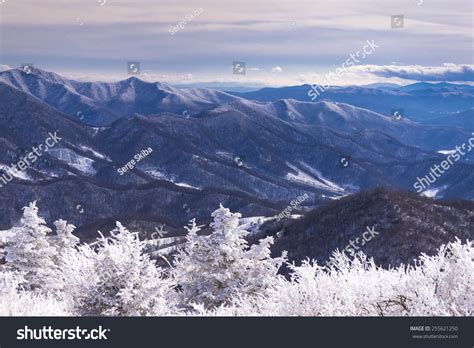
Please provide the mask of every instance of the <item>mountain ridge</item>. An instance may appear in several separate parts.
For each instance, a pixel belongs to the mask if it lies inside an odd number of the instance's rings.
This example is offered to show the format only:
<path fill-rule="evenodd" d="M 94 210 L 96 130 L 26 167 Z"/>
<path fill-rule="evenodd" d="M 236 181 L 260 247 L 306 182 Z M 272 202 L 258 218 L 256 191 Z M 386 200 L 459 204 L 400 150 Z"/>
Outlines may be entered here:
<path fill-rule="evenodd" d="M 165 87 L 132 78 L 112 85 L 84 85 L 83 97 L 94 96 L 102 101 L 112 99 L 118 109 L 125 110 L 124 104 L 130 96 L 130 115 L 112 118 L 106 126 L 95 127 L 79 117 L 73 117 L 33 95 L 0 81 L 0 164 L 3 168 L 19 159 L 37 143 L 41 143 L 50 131 L 58 131 L 62 139 L 58 145 L 30 168 L 3 188 L 1 226 L 6 228 L 16 221 L 20 209 L 35 199 L 50 208 L 46 220 L 62 217 L 74 223 L 84 235 L 101 221 L 110 221 L 119 216 L 128 216 L 137 227 L 150 221 L 174 222 L 172 228 L 186 225 L 189 218 L 208 219 L 210 213 L 221 203 L 247 217 L 277 215 L 294 199 L 305 194 L 309 197 L 297 211 L 302 214 L 329 201 L 380 185 L 410 191 L 416 178 L 429 172 L 430 168 L 446 158 L 437 150 L 449 150 L 453 144 L 464 140 L 468 133 L 458 128 L 420 125 L 407 119 L 398 120 L 375 112 L 350 105 L 320 100 L 315 103 L 287 99 L 270 102 L 261 102 L 231 97 L 226 94 L 211 94 L 224 101 L 212 100 L 195 113 L 183 114 L 180 102 L 155 113 L 154 98 L 141 97 L 139 109 L 135 109 L 135 92 L 139 90 L 155 94 Z M 437 191 L 437 197 L 474 199 L 473 161 L 467 156 L 429 188 Z M 44 93 L 38 96 L 56 95 L 59 90 L 67 90 L 74 82 L 62 83 L 55 74 L 45 76 L 55 81 L 51 91 L 44 90 L 43 77 L 17 72 L 31 88 Z M 145 148 L 154 151 L 121 176 L 118 171 Z M 190 92 L 197 101 L 209 98 L 204 90 Z M 144 115 L 140 111 L 146 109 L 152 113 Z"/>
<path fill-rule="evenodd" d="M 376 264 L 386 267 L 396 267 L 402 264 L 413 264 L 415 258 L 421 253 L 434 254 L 441 244 L 447 244 L 457 237 L 464 241 L 474 239 L 474 202 L 458 200 L 450 201 L 441 201 L 415 195 L 407 192 L 395 191 L 385 188 L 379 188 L 361 192 L 324 205 L 306 214 L 302 219 L 289 221 L 285 227 L 273 226 L 266 232 L 277 237 L 273 251 L 276 256 L 283 250 L 289 250 L 289 259 L 299 263 L 306 258 L 314 258 L 324 265 L 335 249 L 342 250 L 351 245 L 353 250 L 363 252 L 368 256 L 374 258 Z M 368 229 L 373 229 L 376 233 L 362 243 L 362 235 Z"/>

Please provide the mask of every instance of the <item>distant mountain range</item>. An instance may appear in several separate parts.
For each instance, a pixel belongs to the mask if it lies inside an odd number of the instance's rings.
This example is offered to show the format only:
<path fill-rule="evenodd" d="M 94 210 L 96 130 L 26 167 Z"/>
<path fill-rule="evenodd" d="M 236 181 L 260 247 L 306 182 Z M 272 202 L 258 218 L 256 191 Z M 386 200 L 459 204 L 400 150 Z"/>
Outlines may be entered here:
<path fill-rule="evenodd" d="M 0 229 L 9 228 L 17 221 L 21 207 L 35 199 L 48 222 L 61 217 L 75 224 L 83 236 L 95 235 L 97 229 L 105 230 L 117 220 L 149 232 L 160 222 L 170 229 L 179 229 L 195 216 L 202 223 L 209 221 L 211 212 L 221 203 L 245 216 L 274 216 L 284 210 L 293 199 L 306 193 L 310 197 L 294 213 L 304 213 L 329 202 L 362 190 L 385 185 L 394 189 L 413 190 L 413 183 L 446 157 L 438 151 L 448 151 L 468 140 L 471 134 L 467 120 L 465 128 L 460 120 L 447 127 L 439 118 L 432 124 L 420 124 L 406 117 L 398 119 L 367 106 L 357 105 L 359 98 L 382 106 L 384 100 L 409 100 L 420 109 L 426 107 L 437 115 L 461 110 L 471 102 L 473 93 L 468 87 L 439 86 L 407 92 L 355 87 L 330 89 L 327 93 L 348 97 L 353 92 L 351 101 L 329 101 L 326 97 L 314 102 L 300 100 L 287 91 L 303 93 L 304 86 L 264 90 L 236 95 L 209 89 L 181 89 L 162 83 L 149 83 L 135 78 L 113 83 L 72 81 L 53 73 L 35 69 L 28 73 L 18 69 L 0 73 L 0 174 L 48 136 L 48 132 L 58 131 L 61 142 L 23 173 L 16 173 L 13 181 L 2 187 Z M 474 161 L 471 153 L 458 162 L 432 186 L 438 198 L 455 198 L 474 199 Z M 154 150 L 121 176 L 118 171 L 148 147 Z M 429 101 L 446 93 L 445 102 L 439 110 Z M 466 107 L 466 114 L 455 114 L 469 120 L 473 110 Z M 396 106 L 396 102 L 384 106 L 384 111 Z M 447 88 L 454 91 L 440 92 Z"/>
<path fill-rule="evenodd" d="M 384 115 L 392 115 L 393 110 L 402 110 L 404 117 L 422 123 L 428 123 L 434 119 L 443 119 L 443 124 L 450 125 L 457 125 L 456 120 L 452 123 L 449 117 L 454 113 L 459 113 L 474 108 L 474 86 L 445 83 L 432 84 L 423 82 L 399 87 L 381 88 L 377 85 L 369 87 L 350 86 L 346 87 L 330 87 L 322 92 L 315 101 L 325 101 L 345 103 L 358 107 L 365 108 Z M 281 99 L 293 99 L 307 102 L 312 101 L 308 94 L 311 89 L 310 85 L 275 88 L 264 88 L 257 91 L 242 93 L 233 93 L 234 95 L 257 101 L 273 101 Z"/>

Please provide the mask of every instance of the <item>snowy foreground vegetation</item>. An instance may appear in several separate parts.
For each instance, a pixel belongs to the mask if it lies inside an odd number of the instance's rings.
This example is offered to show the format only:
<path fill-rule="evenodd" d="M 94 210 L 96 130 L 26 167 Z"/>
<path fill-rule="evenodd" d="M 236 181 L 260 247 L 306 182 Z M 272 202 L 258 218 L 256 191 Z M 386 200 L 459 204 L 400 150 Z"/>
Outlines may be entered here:
<path fill-rule="evenodd" d="M 287 257 L 270 258 L 270 249 L 274 239 L 269 237 L 249 247 L 245 239 L 248 232 L 239 228 L 239 214 L 234 214 L 222 206 L 213 213 L 212 234 L 208 236 L 199 236 L 200 227 L 191 220 L 185 245 L 168 267 L 159 269 L 144 251 L 144 243 L 139 240 L 137 234 L 129 231 L 118 222 L 115 230 L 106 239 L 102 234 L 95 245 L 81 244 L 72 233 L 75 227 L 62 220 L 55 221 L 54 233 L 38 215 L 36 204 L 32 203 L 25 208 L 19 225 L 7 232 L 12 236 L 4 250 L 6 263 L 0 266 L 0 316 L 42 315 L 73 315 L 160 316 L 165 315 L 288 316 L 471 316 L 474 312 L 474 247 L 468 240 L 464 245 L 460 240 L 441 247 L 435 256 L 421 255 L 415 266 L 402 266 L 388 270 L 379 268 L 362 253 L 350 256 L 336 251 L 327 268 L 309 260 L 299 266 L 289 265 L 292 272 L 290 280 L 278 275 L 278 271 Z"/>

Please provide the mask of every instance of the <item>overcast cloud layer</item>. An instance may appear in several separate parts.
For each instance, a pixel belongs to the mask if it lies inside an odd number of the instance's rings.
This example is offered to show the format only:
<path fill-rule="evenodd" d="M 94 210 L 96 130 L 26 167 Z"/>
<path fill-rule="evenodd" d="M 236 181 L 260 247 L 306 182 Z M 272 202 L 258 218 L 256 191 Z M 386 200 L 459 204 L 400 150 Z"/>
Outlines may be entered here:
<path fill-rule="evenodd" d="M 215 1 L 143 0 L 133 1 L 111 0 L 6 0 L 0 5 L 1 65 L 16 67 L 23 63 L 32 63 L 39 67 L 79 78 L 108 80 L 127 77 L 126 61 L 140 61 L 144 78 L 186 83 L 201 81 L 217 81 L 276 85 L 320 82 L 325 74 L 338 68 L 351 54 L 361 50 L 367 40 L 374 40 L 379 48 L 340 78 L 338 84 L 360 84 L 384 81 L 403 83 L 414 81 L 448 81 L 473 82 L 472 0 L 403 0 L 395 1 L 339 0 L 309 1 L 305 0 L 279 1 L 261 0 Z M 247 65 L 247 75 L 232 75 L 232 61 L 244 61 Z M 404 28 L 391 29 L 391 15 L 404 15 Z"/>

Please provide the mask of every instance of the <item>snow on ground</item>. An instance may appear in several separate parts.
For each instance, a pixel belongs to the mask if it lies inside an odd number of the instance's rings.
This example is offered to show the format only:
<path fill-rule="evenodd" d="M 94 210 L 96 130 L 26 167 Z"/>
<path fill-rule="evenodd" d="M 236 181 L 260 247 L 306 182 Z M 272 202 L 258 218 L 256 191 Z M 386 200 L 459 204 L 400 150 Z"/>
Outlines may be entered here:
<path fill-rule="evenodd" d="M 437 198 L 438 195 L 439 197 L 440 192 L 446 189 L 447 186 L 445 186 L 438 188 L 434 188 L 423 191 L 421 194 L 423 196 L 431 198 Z"/>
<path fill-rule="evenodd" d="M 69 149 L 65 148 L 55 148 L 53 149 L 49 149 L 48 153 L 52 156 L 58 159 L 67 163 L 71 167 L 75 168 L 83 173 L 89 175 L 93 175 L 97 173 L 93 166 L 94 160 L 77 154 L 73 151 Z"/>
<path fill-rule="evenodd" d="M 255 233 L 259 232 L 261 226 L 266 222 L 274 219 L 274 217 L 254 216 L 256 217 L 248 217 L 239 219 L 239 227 L 251 233 Z"/>
<path fill-rule="evenodd" d="M 81 144 L 80 149 L 87 152 L 91 152 L 92 154 L 98 158 L 111 162 L 111 160 L 106 156 L 88 147 L 82 145 Z"/>
<path fill-rule="evenodd" d="M 177 186 L 195 189 L 199 190 L 203 190 L 201 188 L 194 186 L 191 185 L 186 183 L 176 182 L 177 178 L 176 175 L 166 173 L 161 171 L 156 168 L 151 168 L 143 169 L 139 168 L 142 170 L 146 173 L 154 178 L 155 178 L 168 181 L 176 185 Z"/>
<path fill-rule="evenodd" d="M 0 164 L 0 170 L 2 170 L 8 173 L 7 176 L 11 176 L 10 175 L 18 179 L 26 180 L 30 181 L 33 179 L 25 172 L 27 171 L 21 171 L 13 167 L 7 166 L 9 165 Z"/>
<path fill-rule="evenodd" d="M 247 217 L 239 219 L 239 228 L 243 229 L 251 233 L 251 234 L 260 232 L 260 227 L 265 223 L 269 221 L 276 220 L 278 215 L 278 214 L 275 216 L 267 217 L 263 216 Z M 288 219 L 298 219 L 304 216 L 300 214 L 293 214 L 288 217 Z"/>
<path fill-rule="evenodd" d="M 344 188 L 324 177 L 321 172 L 303 162 L 300 162 L 300 164 L 314 175 L 316 175 L 318 179 L 329 187 L 333 188 L 334 190 L 344 192 L 345 190 Z"/>
<path fill-rule="evenodd" d="M 138 169 L 142 170 L 149 175 L 155 178 L 172 182 L 173 184 L 176 180 L 176 176 L 171 174 L 168 174 L 156 168 L 148 168 L 144 169 L 140 168 Z"/>
<path fill-rule="evenodd" d="M 457 150 L 441 150 L 437 151 L 439 154 L 448 155 L 456 153 Z"/>
<path fill-rule="evenodd" d="M 232 159 L 236 157 L 231 154 L 231 153 L 224 151 L 218 150 L 214 152 L 216 153 L 216 155 L 221 158 L 228 159 Z"/>
<path fill-rule="evenodd" d="M 349 195 L 350 194 L 346 194 L 337 196 L 330 196 L 322 194 L 321 197 L 324 198 L 330 199 L 333 200 L 338 200 L 345 197 Z"/>
<path fill-rule="evenodd" d="M 59 173 L 49 170 L 50 171 L 46 170 L 38 170 L 38 172 L 43 174 L 49 177 L 55 178 L 59 178 L 60 177 Z"/>
<path fill-rule="evenodd" d="M 201 188 L 193 186 L 189 184 L 183 183 L 175 183 L 176 186 L 184 187 L 189 188 L 200 190 L 201 190 Z"/>
<path fill-rule="evenodd" d="M 106 127 L 91 127 L 91 128 L 93 131 L 93 136 L 96 136 L 100 132 L 105 130 L 109 128 Z"/>
<path fill-rule="evenodd" d="M 298 214 L 294 214 L 290 215 L 289 219 L 299 219 L 303 217 L 304 217 L 304 215 Z"/>
<path fill-rule="evenodd" d="M 292 181 L 297 182 L 315 187 L 333 192 L 344 192 L 344 189 L 336 184 L 328 180 L 323 178 L 320 172 L 314 169 L 303 163 L 307 170 L 312 172 L 313 176 L 314 175 L 318 177 L 316 178 L 305 173 L 295 166 L 287 162 L 285 163 L 292 169 L 297 172 L 297 174 L 289 173 L 286 176 L 287 179 Z"/>

